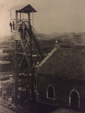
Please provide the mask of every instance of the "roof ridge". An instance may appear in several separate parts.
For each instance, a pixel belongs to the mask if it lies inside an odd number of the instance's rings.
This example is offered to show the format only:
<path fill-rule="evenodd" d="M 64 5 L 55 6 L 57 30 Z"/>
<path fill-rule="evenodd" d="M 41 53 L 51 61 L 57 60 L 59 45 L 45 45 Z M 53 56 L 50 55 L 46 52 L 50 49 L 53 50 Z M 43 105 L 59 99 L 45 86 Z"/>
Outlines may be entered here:
<path fill-rule="evenodd" d="M 37 67 L 41 67 L 53 54 L 57 49 L 58 48 L 54 48 L 42 61 Z"/>

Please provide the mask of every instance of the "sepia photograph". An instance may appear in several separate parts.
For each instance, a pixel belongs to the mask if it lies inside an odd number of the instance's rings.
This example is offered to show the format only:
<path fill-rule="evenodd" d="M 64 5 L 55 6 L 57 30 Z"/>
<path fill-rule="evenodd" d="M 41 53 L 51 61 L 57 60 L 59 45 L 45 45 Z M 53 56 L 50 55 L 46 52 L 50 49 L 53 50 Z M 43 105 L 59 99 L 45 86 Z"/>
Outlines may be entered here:
<path fill-rule="evenodd" d="M 0 113 L 85 113 L 85 0 L 0 0 Z"/>

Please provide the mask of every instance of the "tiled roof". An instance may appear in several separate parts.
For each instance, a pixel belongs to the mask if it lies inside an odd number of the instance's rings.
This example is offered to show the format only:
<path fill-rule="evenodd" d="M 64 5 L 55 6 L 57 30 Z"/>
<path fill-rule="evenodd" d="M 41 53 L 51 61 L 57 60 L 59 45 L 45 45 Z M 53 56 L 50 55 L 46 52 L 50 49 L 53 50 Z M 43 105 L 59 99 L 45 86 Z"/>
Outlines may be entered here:
<path fill-rule="evenodd" d="M 51 52 L 50 55 L 47 56 L 40 64 L 38 68 L 38 73 L 45 74 L 45 75 L 61 77 L 71 79 L 77 79 L 81 80 L 79 79 L 85 80 L 85 47 L 83 46 L 73 46 L 75 47 L 65 48 L 61 48 L 61 47 L 57 49 L 54 48 Z"/>

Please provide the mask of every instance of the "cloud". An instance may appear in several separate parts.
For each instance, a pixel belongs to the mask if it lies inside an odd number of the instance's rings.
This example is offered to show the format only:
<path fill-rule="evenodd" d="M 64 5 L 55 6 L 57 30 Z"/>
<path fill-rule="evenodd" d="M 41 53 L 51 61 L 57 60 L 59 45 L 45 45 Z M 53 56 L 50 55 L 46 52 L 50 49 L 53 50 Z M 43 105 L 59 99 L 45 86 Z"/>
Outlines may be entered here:
<path fill-rule="evenodd" d="M 5 6 L 3 4 L 0 4 L 0 9 L 1 9 Z"/>
<path fill-rule="evenodd" d="M 2 4 L 0 4 L 0 12 L 4 9 L 4 5 Z"/>

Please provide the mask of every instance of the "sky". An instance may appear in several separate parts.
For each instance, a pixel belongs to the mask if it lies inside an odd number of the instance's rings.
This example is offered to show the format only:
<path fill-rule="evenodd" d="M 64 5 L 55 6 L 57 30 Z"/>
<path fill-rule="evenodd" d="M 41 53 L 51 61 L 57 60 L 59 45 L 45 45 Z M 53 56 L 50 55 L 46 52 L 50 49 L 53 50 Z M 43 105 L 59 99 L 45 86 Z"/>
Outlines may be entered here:
<path fill-rule="evenodd" d="M 33 25 L 37 32 L 40 33 L 50 34 L 56 32 L 62 33 L 63 32 L 85 32 L 85 0 L 0 0 L 0 36 L 9 35 L 10 33 L 10 28 L 9 24 L 10 20 L 10 14 L 8 10 L 12 7 L 17 5 L 30 4 L 37 10 L 37 14 L 36 12 L 33 16 Z"/>

